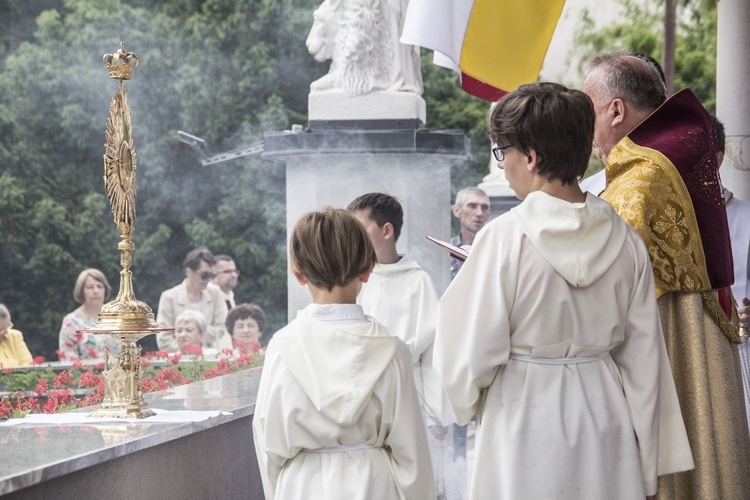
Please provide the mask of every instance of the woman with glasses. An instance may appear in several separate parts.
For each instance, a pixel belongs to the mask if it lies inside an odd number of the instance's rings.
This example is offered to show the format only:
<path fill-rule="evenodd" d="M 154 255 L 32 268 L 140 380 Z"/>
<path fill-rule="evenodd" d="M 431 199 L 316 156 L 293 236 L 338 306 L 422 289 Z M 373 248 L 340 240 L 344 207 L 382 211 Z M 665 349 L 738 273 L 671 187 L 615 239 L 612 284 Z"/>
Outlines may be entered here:
<path fill-rule="evenodd" d="M 186 309 L 191 309 L 201 312 L 206 320 L 205 345 L 219 350 L 232 347 L 231 339 L 226 331 L 225 324 L 227 313 L 227 307 L 219 288 L 213 285 L 209 286 L 209 282 L 214 276 L 215 257 L 207 248 L 195 248 L 188 253 L 183 263 L 185 278 L 183 282 L 168 290 L 164 291 L 161 295 L 157 312 L 157 322 L 167 326 L 175 326 L 177 317 Z M 177 353 L 180 349 L 174 332 L 157 333 L 157 342 L 159 349 Z"/>
<path fill-rule="evenodd" d="M 82 305 L 64 317 L 59 334 L 59 356 L 63 359 L 74 359 L 103 358 L 105 344 L 110 354 L 117 354 L 121 352 L 122 346 L 119 342 L 111 338 L 89 333 L 78 333 L 78 330 L 91 328 L 98 320 L 98 315 L 111 292 L 111 288 L 104 274 L 99 269 L 86 269 L 79 274 L 74 287 L 73 299 Z"/>
<path fill-rule="evenodd" d="M 662 335 L 650 258 L 642 239 L 605 201 L 581 191 L 577 182 L 587 167 L 592 148 L 595 116 L 592 102 L 584 93 L 552 83 L 524 85 L 504 98 L 490 112 L 489 135 L 495 145 L 493 153 L 521 204 L 487 224 L 476 238 L 468 258 L 439 303 L 434 365 L 442 378 L 459 424 L 464 424 L 477 414 L 474 466 L 469 499 L 555 498 L 560 499 L 643 499 L 656 494 L 657 475 L 692 468 L 693 463 Z"/>

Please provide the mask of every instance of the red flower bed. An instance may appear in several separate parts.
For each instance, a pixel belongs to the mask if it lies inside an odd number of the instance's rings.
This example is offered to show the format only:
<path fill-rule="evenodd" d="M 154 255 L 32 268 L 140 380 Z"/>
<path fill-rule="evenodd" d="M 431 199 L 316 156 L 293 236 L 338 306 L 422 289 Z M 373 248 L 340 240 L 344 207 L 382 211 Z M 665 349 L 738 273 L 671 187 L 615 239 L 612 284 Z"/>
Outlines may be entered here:
<path fill-rule="evenodd" d="M 50 380 L 41 378 L 35 388 L 30 388 L 26 391 L 18 391 L 0 398 L 0 418 L 20 418 L 31 412 L 36 413 L 54 413 L 99 404 L 104 396 L 103 362 L 96 366 L 96 370 L 84 366 L 78 360 L 74 360 L 71 369 L 60 372 Z M 145 353 L 142 357 L 142 391 L 146 393 L 186 384 L 196 380 L 207 379 L 263 365 L 264 353 L 257 341 L 246 347 L 241 341 L 235 343 L 235 350 L 227 349 L 222 350 L 218 361 L 213 362 L 204 360 L 199 347 L 194 354 L 159 351 Z M 44 359 L 35 359 L 35 364 L 42 364 Z M 27 395 L 32 390 L 36 397 Z M 165 366 L 165 360 L 171 364 Z"/>

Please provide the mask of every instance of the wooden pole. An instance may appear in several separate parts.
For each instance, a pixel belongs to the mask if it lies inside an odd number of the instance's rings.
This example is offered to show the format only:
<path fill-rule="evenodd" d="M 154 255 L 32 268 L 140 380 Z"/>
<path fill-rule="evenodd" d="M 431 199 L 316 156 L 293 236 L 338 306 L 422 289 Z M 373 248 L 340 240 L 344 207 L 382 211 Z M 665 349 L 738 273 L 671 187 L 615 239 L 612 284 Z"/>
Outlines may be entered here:
<path fill-rule="evenodd" d="M 676 0 L 665 0 L 665 6 L 664 29 L 664 41 L 663 68 L 665 76 L 667 93 L 670 97 L 674 92 L 675 64 L 676 12 Z"/>

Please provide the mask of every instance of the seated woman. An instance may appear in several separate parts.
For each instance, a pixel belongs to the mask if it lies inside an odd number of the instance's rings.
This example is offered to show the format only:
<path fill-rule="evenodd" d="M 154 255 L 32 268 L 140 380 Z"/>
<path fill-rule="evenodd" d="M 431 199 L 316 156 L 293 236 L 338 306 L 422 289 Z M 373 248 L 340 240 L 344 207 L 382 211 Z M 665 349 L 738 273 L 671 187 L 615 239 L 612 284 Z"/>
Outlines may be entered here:
<path fill-rule="evenodd" d="M 251 347 L 253 342 L 259 342 L 260 344 L 265 324 L 265 314 L 263 310 L 255 304 L 242 304 L 233 308 L 228 314 L 226 323 L 227 329 L 234 341 L 242 341 L 247 348 Z"/>
<path fill-rule="evenodd" d="M 116 340 L 90 333 L 77 333 L 77 330 L 90 328 L 97 322 L 99 314 L 105 301 L 110 296 L 111 288 L 106 278 L 102 272 L 96 269 L 86 269 L 78 275 L 73 293 L 74 300 L 83 305 L 64 317 L 59 335 L 59 350 L 62 358 L 99 358 L 104 356 L 105 344 L 110 354 L 117 354 L 121 352 L 122 346 Z"/>
<path fill-rule="evenodd" d="M 201 312 L 188 309 L 177 315 L 175 327 L 175 337 L 181 352 L 194 353 L 188 346 L 203 348 L 206 346 L 205 341 L 205 334 L 207 326 L 205 317 Z"/>
<path fill-rule="evenodd" d="M 4 304 L 0 304 L 0 368 L 14 368 L 14 367 L 31 365 L 33 361 L 32 356 L 23 338 L 23 334 L 18 330 L 14 329 L 9 310 Z"/>

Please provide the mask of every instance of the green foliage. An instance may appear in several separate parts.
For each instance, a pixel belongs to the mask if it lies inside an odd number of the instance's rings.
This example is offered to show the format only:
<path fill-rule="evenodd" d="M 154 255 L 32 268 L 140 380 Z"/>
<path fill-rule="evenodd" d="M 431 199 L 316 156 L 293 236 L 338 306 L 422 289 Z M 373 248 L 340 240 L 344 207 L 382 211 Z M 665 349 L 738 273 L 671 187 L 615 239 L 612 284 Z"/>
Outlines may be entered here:
<path fill-rule="evenodd" d="M 162 292 L 183 280 L 182 260 L 189 250 L 197 245 L 234 256 L 242 275 L 235 293 L 240 301 L 253 301 L 265 308 L 269 333 L 286 324 L 285 172 L 282 167 L 253 156 L 203 168 L 195 152 L 177 139 L 177 129 L 204 138 L 217 152 L 249 144 L 261 138 L 264 131 L 285 129 L 294 123 L 306 123 L 308 85 L 328 71 L 328 63 L 316 63 L 304 45 L 319 0 L 115 0 L 0 0 L 0 288 L 0 301 L 8 305 L 32 352 L 54 360 L 61 318 L 76 307 L 71 291 L 79 271 L 91 267 L 101 269 L 117 291 L 119 278 L 118 234 L 103 189 L 103 143 L 108 108 L 118 83 L 107 75 L 100 56 L 117 50 L 120 40 L 141 59 L 135 77 L 126 83 L 132 114 L 138 173 L 138 216 L 132 240 L 137 245 L 132 259 L 136 297 L 155 307 Z M 488 170 L 489 151 L 484 129 L 488 103 L 462 93 L 454 73 L 432 65 L 430 53 L 424 52 L 423 65 L 429 129 L 466 129 L 472 139 L 472 160 L 456 164 L 451 177 L 456 189 L 478 183 Z M 144 341 L 146 349 L 156 347 L 152 336 Z"/>
<path fill-rule="evenodd" d="M 713 0 L 681 0 L 678 4 L 677 14 L 678 22 L 676 37 L 675 60 L 675 90 L 690 87 L 709 111 L 715 114 L 717 2 Z M 664 1 L 660 0 L 619 0 L 622 12 L 621 21 L 599 27 L 589 12 L 585 11 L 576 32 L 574 50 L 580 62 L 579 69 L 583 73 L 585 63 L 598 53 L 619 50 L 647 53 L 659 61 L 663 61 Z"/>
<path fill-rule="evenodd" d="M 53 380 L 57 374 L 51 367 L 43 370 L 19 371 L 4 374 L 0 380 L 0 391 L 6 392 L 25 391 L 34 391 L 37 387 L 41 379 Z"/>
<path fill-rule="evenodd" d="M 305 119 L 308 84 L 328 70 L 307 55 L 304 43 L 318 0 L 220 0 L 184 1 L 67 0 L 37 3 L 37 10 L 25 2 L 0 3 L 0 19 L 14 19 L 12 27 L 0 22 L 0 230 L 3 244 L 0 250 L 0 301 L 7 303 L 32 352 L 54 359 L 61 318 L 76 307 L 71 292 L 78 273 L 89 266 L 103 270 L 117 290 L 119 276 L 118 235 L 102 188 L 104 132 L 109 103 L 116 88 L 101 62 L 101 55 L 116 50 L 122 36 L 126 50 L 134 50 L 142 61 L 133 80 L 126 84 L 132 111 L 138 167 L 138 215 L 133 240 L 136 245 L 133 266 L 137 297 L 155 307 L 161 292 L 183 280 L 182 260 L 187 251 L 199 245 L 234 256 L 243 274 L 236 293 L 239 300 L 254 301 L 266 309 L 270 332 L 286 323 L 285 189 L 284 170 L 251 157 L 216 167 L 203 168 L 193 150 L 178 141 L 176 131 L 183 128 L 222 150 L 254 142 L 268 129 L 282 129 Z M 17 26 L 34 28 L 22 32 Z"/>

